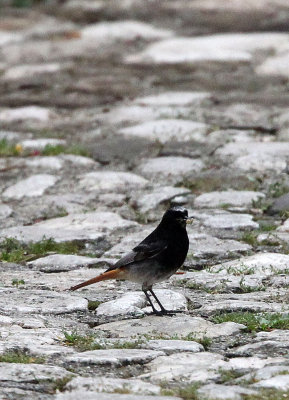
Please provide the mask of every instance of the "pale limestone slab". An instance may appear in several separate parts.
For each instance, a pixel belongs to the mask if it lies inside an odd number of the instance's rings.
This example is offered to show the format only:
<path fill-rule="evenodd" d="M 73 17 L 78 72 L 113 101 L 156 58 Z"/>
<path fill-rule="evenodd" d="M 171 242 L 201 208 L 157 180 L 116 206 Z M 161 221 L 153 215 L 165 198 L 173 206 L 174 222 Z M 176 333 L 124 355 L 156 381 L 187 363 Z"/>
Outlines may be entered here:
<path fill-rule="evenodd" d="M 252 206 L 252 202 L 265 197 L 264 193 L 252 191 L 243 191 L 229 190 L 227 191 L 221 191 L 217 192 L 217 191 L 205 193 L 195 198 L 194 203 L 194 207 L 205 208 L 210 208 L 219 207 L 224 205 L 228 206 L 228 205 L 232 206 L 241 207 L 248 207 Z"/>
<path fill-rule="evenodd" d="M 11 200 L 20 200 L 24 197 L 37 197 L 42 196 L 47 189 L 55 185 L 55 184 L 59 179 L 59 177 L 53 175 L 47 174 L 36 174 L 38 175 L 33 175 L 25 179 L 20 181 L 13 185 L 7 188 L 2 194 L 3 198 Z"/>
<path fill-rule="evenodd" d="M 202 160 L 198 159 L 192 159 L 184 157 L 180 157 L 168 156 L 170 157 L 165 157 L 149 158 L 144 161 L 142 161 L 138 167 L 139 172 L 144 176 L 149 179 L 153 179 L 158 181 L 162 181 L 166 178 L 166 182 L 170 181 L 182 181 L 188 174 L 193 173 L 197 173 L 201 171 L 205 166 Z"/>
<path fill-rule="evenodd" d="M 124 353 L 123 349 L 111 349 L 107 350 L 97 350 L 87 351 L 79 353 L 66 357 L 66 361 L 70 363 L 76 363 L 84 365 L 110 365 L 116 367 L 118 367 L 129 364 L 146 364 L 155 358 L 165 355 L 162 351 L 147 350 L 139 349 L 127 349 Z"/>
<path fill-rule="evenodd" d="M 68 271 L 82 267 L 94 266 L 100 260 L 97 258 L 93 258 L 82 256 L 74 255 L 58 254 L 55 254 L 39 258 L 33 261 L 28 262 L 28 265 L 35 267 L 41 271 L 48 272 L 59 272 Z"/>
<path fill-rule="evenodd" d="M 254 255 L 240 258 L 240 259 L 227 262 L 217 265 L 211 268 L 211 272 L 218 272 L 224 274 L 229 274 L 235 271 L 245 274 L 250 272 L 257 273 L 268 276 L 277 274 L 289 268 L 289 255 L 277 253 L 259 253 Z"/>
<path fill-rule="evenodd" d="M 152 335 L 162 335 L 170 339 L 171 336 L 177 336 L 181 339 L 187 335 L 191 334 L 197 338 L 207 337 L 212 338 L 223 336 L 229 336 L 241 331 L 244 327 L 243 325 L 230 322 L 219 324 L 214 324 L 211 322 L 199 317 L 193 317 L 182 314 L 184 315 L 166 316 L 161 317 L 155 316 L 148 316 L 139 320 L 134 320 L 118 321 L 102 325 L 95 328 L 96 331 L 103 331 L 107 333 L 113 333 L 116 337 L 123 338 L 142 336 L 146 334 Z M 166 327 L 170 327 L 169 331 Z"/>
<path fill-rule="evenodd" d="M 207 92 L 177 92 L 179 91 L 173 92 L 166 92 L 154 95 L 147 96 L 134 99 L 134 103 L 136 104 L 154 106 L 170 106 L 168 105 L 177 106 L 183 106 L 199 104 L 206 100 L 211 99 L 211 94 Z"/>
<path fill-rule="evenodd" d="M 251 61 L 253 54 L 259 50 L 277 50 L 288 43 L 289 38 L 288 34 L 276 33 L 225 33 L 206 36 L 188 38 L 186 37 L 181 37 L 160 41 L 149 46 L 143 51 L 137 54 L 128 56 L 124 59 L 129 63 L 151 63 L 155 64 L 172 63 L 186 63 L 215 62 L 238 63 L 247 62 Z"/>
<path fill-rule="evenodd" d="M 90 172 L 85 174 L 80 177 L 79 182 L 79 187 L 89 192 L 94 191 L 101 191 L 99 192 L 108 191 L 125 191 L 133 189 L 139 189 L 144 187 L 149 183 L 146 179 L 138 175 L 129 172 L 107 171 L 99 171 L 95 172 Z"/>
<path fill-rule="evenodd" d="M 101 43 L 116 42 L 140 39 L 149 40 L 167 38 L 173 36 L 173 32 L 169 30 L 161 29 L 157 28 L 152 25 L 138 21 L 134 20 L 121 20 L 123 21 L 103 22 L 99 23 L 91 24 L 87 26 L 81 30 L 81 34 L 82 38 L 86 40 L 90 40 L 94 41 L 96 45 L 100 45 Z"/>
<path fill-rule="evenodd" d="M 137 207 L 141 213 L 145 213 L 155 209 L 159 205 L 164 202 L 174 199 L 175 197 L 190 194 L 190 190 L 183 188 L 176 187 L 170 186 L 162 186 L 151 190 L 149 193 L 142 194 L 137 197 L 135 202 Z"/>
<path fill-rule="evenodd" d="M 31 290 L 27 291 L 23 290 L 21 292 L 21 302 L 19 302 L 19 290 L 3 289 L 1 290 L 0 305 L 0 311 L 5 314 L 13 312 L 23 314 L 36 314 L 40 313 L 45 314 L 63 314 L 78 311 L 86 311 L 88 303 L 87 300 L 79 296 L 66 293 L 60 293 L 44 290 Z"/>
<path fill-rule="evenodd" d="M 58 242 L 62 242 L 74 240 L 93 240 L 102 239 L 104 236 L 116 231 L 132 227 L 137 226 L 137 223 L 124 219 L 115 213 L 109 212 L 88 212 L 90 213 L 78 214 L 71 214 L 67 216 L 43 221 L 30 226 L 21 226 L 4 229 L 0 232 L 0 239 L 11 237 L 26 242 L 35 241 L 41 241 L 44 237 L 53 239 Z"/>
<path fill-rule="evenodd" d="M 164 144 L 170 141 L 185 142 L 192 140 L 202 143 L 206 141 L 206 135 L 209 129 L 209 126 L 203 123 L 189 120 L 175 119 L 160 119 L 160 120 L 145 122 L 141 124 L 118 130 L 118 134 L 122 135 L 129 138 L 144 138 L 151 141 L 157 141 Z"/>
<path fill-rule="evenodd" d="M 83 377 L 79 376 L 72 379 L 66 386 L 67 390 L 70 391 L 78 390 L 87 391 L 87 390 L 99 393 L 103 392 L 108 393 L 110 392 L 113 393 L 117 390 L 125 389 L 132 393 L 143 395 L 159 395 L 161 390 L 159 386 L 143 381 L 139 379 L 126 379 L 98 377 Z"/>
<path fill-rule="evenodd" d="M 25 106 L 27 107 L 22 107 L 11 109 L 13 108 L 0 109 L 0 121 L 5 122 L 23 121 L 30 120 L 35 120 L 41 122 L 46 122 L 52 118 L 54 114 L 51 110 L 43 107 L 35 106 Z"/>

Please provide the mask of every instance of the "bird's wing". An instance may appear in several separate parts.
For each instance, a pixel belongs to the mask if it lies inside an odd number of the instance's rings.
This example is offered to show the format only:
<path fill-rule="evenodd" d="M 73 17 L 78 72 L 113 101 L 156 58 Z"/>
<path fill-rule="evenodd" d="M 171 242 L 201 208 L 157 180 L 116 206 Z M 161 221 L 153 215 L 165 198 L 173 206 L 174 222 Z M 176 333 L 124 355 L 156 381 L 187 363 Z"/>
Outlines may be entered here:
<path fill-rule="evenodd" d="M 147 259 L 151 259 L 157 256 L 167 248 L 167 243 L 164 241 L 156 241 L 158 242 L 153 242 L 146 244 L 147 243 L 142 243 L 135 247 L 132 251 L 128 253 L 119 260 L 112 266 L 106 271 L 109 271 L 118 268 L 123 267 L 130 264 L 139 262 Z"/>

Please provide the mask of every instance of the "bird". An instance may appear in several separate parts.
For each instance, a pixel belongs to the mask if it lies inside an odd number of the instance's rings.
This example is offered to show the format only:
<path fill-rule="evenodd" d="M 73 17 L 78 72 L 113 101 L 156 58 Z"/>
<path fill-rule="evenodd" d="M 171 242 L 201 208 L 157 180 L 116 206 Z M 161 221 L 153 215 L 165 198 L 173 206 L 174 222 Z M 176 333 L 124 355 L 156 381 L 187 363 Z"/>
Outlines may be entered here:
<path fill-rule="evenodd" d="M 177 271 L 183 264 L 186 258 L 189 247 L 189 241 L 186 229 L 186 224 L 192 222 L 192 217 L 188 217 L 188 210 L 180 206 L 175 206 L 168 209 L 164 214 L 158 226 L 146 238 L 103 273 L 91 279 L 70 288 L 69 290 L 74 291 L 81 288 L 104 280 L 115 279 L 126 280 L 138 283 L 142 285 L 142 289 L 153 311 L 153 314 L 160 315 L 171 314 L 175 312 L 165 309 L 153 291 L 152 286 L 157 283 L 167 279 Z M 152 301 L 150 295 L 154 298 L 160 309 L 161 310 L 157 310 Z"/>

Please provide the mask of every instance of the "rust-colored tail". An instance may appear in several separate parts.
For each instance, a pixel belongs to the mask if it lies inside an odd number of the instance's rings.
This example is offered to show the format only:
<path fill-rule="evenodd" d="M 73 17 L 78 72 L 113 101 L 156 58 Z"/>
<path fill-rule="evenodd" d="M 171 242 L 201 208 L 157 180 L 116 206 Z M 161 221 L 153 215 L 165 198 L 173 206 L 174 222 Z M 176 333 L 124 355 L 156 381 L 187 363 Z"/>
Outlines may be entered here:
<path fill-rule="evenodd" d="M 84 282 L 72 287 L 68 290 L 73 291 L 74 291 L 78 289 L 104 280 L 115 279 L 123 275 L 123 271 L 119 268 L 105 272 L 102 274 Z"/>

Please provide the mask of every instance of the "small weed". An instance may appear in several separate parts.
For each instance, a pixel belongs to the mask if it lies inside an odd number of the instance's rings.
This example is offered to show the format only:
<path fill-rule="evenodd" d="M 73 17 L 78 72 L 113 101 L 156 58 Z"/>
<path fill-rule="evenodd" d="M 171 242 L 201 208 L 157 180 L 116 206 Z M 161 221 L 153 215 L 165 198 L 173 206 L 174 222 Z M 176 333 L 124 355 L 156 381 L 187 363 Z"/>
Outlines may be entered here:
<path fill-rule="evenodd" d="M 15 156 L 19 155 L 19 151 L 17 145 L 9 143 L 6 139 L 1 139 L 0 142 L 0 157 L 4 157 Z"/>
<path fill-rule="evenodd" d="M 88 301 L 88 310 L 93 311 L 98 308 L 98 306 L 102 303 L 99 301 Z"/>
<path fill-rule="evenodd" d="M 73 375 L 68 375 L 68 376 L 61 378 L 59 378 L 53 381 L 52 392 L 53 393 L 60 392 L 64 392 L 67 384 L 68 383 L 73 379 Z"/>
<path fill-rule="evenodd" d="M 230 313 L 223 313 L 216 315 L 212 320 L 217 323 L 228 322 L 234 322 L 238 323 L 243 324 L 247 327 L 247 331 L 252 332 L 265 331 L 269 331 L 273 329 L 289 329 L 289 316 L 278 313 L 263 313 L 259 314 L 251 312 L 234 312 Z"/>
<path fill-rule="evenodd" d="M 162 382 L 160 386 L 161 386 L 161 395 L 166 396 L 176 396 L 184 400 L 200 400 L 201 398 L 198 394 L 198 390 L 200 386 L 200 384 L 198 383 L 194 383 L 194 384 L 182 387 L 174 388 L 168 388 L 168 384 L 166 382 Z"/>
<path fill-rule="evenodd" d="M 258 198 L 257 200 L 253 200 L 252 203 L 252 207 L 261 210 L 262 212 L 266 212 L 271 205 L 272 205 L 272 201 L 270 201 L 266 199 L 262 198 Z"/>
<path fill-rule="evenodd" d="M 112 393 L 123 394 L 131 394 L 132 392 L 131 390 L 125 387 L 125 385 L 121 388 L 115 388 Z"/>
<path fill-rule="evenodd" d="M 289 187 L 284 184 L 284 182 L 279 182 L 279 181 L 274 183 L 269 186 L 268 191 L 269 196 L 273 198 L 277 198 L 289 192 Z"/>
<path fill-rule="evenodd" d="M 220 368 L 218 371 L 220 373 L 220 377 L 218 379 L 218 383 L 220 384 L 224 384 L 232 381 L 242 376 L 243 374 L 236 370 L 232 369 L 228 370 Z"/>
<path fill-rule="evenodd" d="M 76 331 L 68 332 L 65 331 L 64 334 L 65 338 L 64 343 L 68 346 L 72 346 L 76 348 L 77 350 L 82 351 L 97 350 L 102 349 L 105 347 L 104 346 L 96 342 L 95 343 L 96 336 L 91 334 L 84 336 L 77 333 Z"/>
<path fill-rule="evenodd" d="M 38 242 L 31 242 L 27 244 L 21 242 L 13 238 L 6 238 L 0 245 L 0 261 L 13 262 L 17 263 L 18 262 L 28 261 L 36 256 L 46 255 L 47 253 L 74 254 L 79 252 L 79 250 L 83 248 L 83 245 L 77 242 L 68 242 L 58 243 L 51 239 L 44 239 Z"/>
<path fill-rule="evenodd" d="M 241 239 L 244 242 L 252 246 L 257 246 L 259 244 L 257 240 L 258 233 L 256 231 L 253 231 L 249 232 L 244 232 Z"/>
<path fill-rule="evenodd" d="M 146 334 L 142 335 L 143 338 L 148 341 L 151 340 L 177 340 L 194 341 L 203 345 L 206 351 L 210 345 L 212 343 L 211 339 L 205 336 L 203 337 L 196 337 L 193 333 L 183 336 L 178 335 L 168 336 L 164 334 L 160 333 L 158 334 L 150 334 L 152 335 Z"/>
<path fill-rule="evenodd" d="M 13 279 L 12 281 L 12 285 L 17 287 L 17 289 L 20 285 L 24 285 L 25 283 L 26 282 L 22 279 L 18 280 L 20 279 Z"/>
<path fill-rule="evenodd" d="M 90 157 L 90 154 L 88 150 L 78 145 L 74 145 L 67 147 L 63 145 L 46 145 L 42 152 L 42 155 L 47 156 L 56 156 L 60 154 L 70 154 L 83 156 L 88 157 Z"/>
<path fill-rule="evenodd" d="M 37 357 L 33 356 L 27 352 L 26 351 L 18 350 L 13 350 L 5 352 L 1 355 L 0 356 L 0 362 L 13 363 L 24 363 L 22 364 L 35 363 L 40 364 L 44 362 L 44 358 Z"/>
<path fill-rule="evenodd" d="M 113 343 L 113 344 L 112 348 L 117 349 L 136 349 L 140 347 L 144 342 L 145 344 L 145 340 L 141 339 L 137 339 L 139 340 L 131 341 L 127 341 L 121 342 L 121 341 Z"/>

